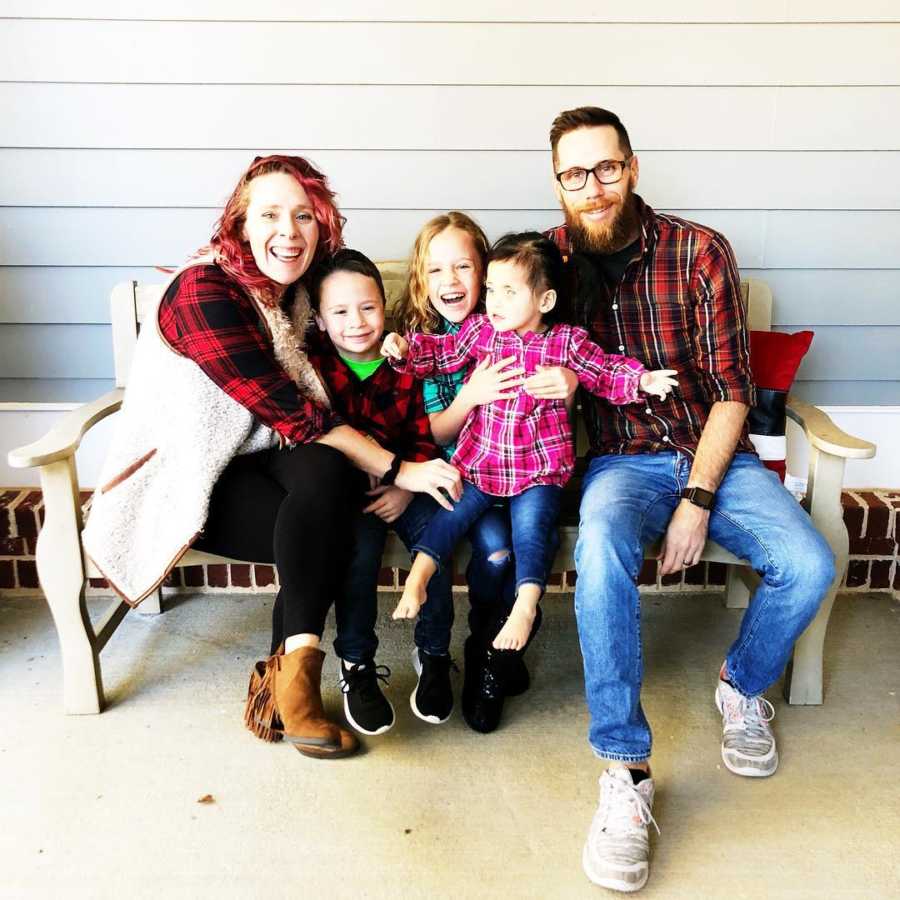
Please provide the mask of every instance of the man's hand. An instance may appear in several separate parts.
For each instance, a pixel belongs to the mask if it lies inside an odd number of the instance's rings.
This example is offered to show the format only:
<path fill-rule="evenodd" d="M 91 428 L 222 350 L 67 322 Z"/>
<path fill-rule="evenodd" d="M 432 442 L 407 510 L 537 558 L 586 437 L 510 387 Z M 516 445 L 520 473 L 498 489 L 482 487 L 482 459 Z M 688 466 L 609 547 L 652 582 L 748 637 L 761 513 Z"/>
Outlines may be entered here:
<path fill-rule="evenodd" d="M 570 369 L 560 366 L 547 366 L 537 365 L 535 374 L 526 379 L 523 386 L 526 392 L 537 399 L 544 399 L 548 400 L 561 399 L 568 401 L 574 396 L 579 384 L 577 375 Z"/>
<path fill-rule="evenodd" d="M 382 356 L 393 358 L 397 360 L 402 360 L 406 358 L 409 346 L 407 340 L 397 333 L 389 333 L 384 340 L 380 351 Z"/>
<path fill-rule="evenodd" d="M 676 508 L 664 537 L 658 558 L 660 575 L 672 574 L 697 563 L 700 557 L 707 538 L 709 518 L 710 512 L 683 499 Z"/>
<path fill-rule="evenodd" d="M 516 360 L 512 356 L 491 365 L 490 358 L 485 356 L 474 368 L 469 378 L 462 387 L 460 392 L 466 404 L 472 408 L 498 400 L 515 397 L 514 389 L 523 383 L 524 370 L 520 366 L 510 370 L 508 366 Z"/>
<path fill-rule="evenodd" d="M 363 513 L 373 513 L 387 523 L 391 523 L 398 519 L 404 512 L 413 498 L 413 493 L 393 485 L 380 486 L 368 491 L 367 495 L 376 497 L 373 501 L 363 509 Z"/>

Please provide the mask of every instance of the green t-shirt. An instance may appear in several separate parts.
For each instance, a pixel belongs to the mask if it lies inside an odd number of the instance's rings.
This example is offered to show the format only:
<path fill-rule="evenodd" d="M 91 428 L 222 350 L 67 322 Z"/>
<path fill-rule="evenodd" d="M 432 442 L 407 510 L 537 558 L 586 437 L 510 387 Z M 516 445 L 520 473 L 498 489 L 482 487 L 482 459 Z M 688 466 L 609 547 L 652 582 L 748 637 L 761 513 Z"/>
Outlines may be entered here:
<path fill-rule="evenodd" d="M 341 358 L 354 373 L 360 381 L 364 381 L 376 372 L 381 365 L 386 362 L 386 357 L 379 357 L 370 361 L 354 361 L 341 356 Z"/>

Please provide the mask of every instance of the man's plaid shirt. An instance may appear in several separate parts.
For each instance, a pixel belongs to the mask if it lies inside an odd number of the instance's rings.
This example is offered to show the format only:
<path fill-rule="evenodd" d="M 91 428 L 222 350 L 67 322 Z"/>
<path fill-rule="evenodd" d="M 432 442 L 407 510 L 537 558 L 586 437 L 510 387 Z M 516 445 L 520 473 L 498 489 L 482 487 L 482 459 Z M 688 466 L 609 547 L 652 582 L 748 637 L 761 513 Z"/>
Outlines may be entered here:
<path fill-rule="evenodd" d="M 162 300 L 159 316 L 160 332 L 172 348 L 196 363 L 209 378 L 227 394 L 254 414 L 259 421 L 275 430 L 290 443 L 308 443 L 340 422 L 337 418 L 313 402 L 302 397 L 297 387 L 277 361 L 271 341 L 265 333 L 259 313 L 245 291 L 217 265 L 198 265 L 187 269 L 170 287 Z"/>
<path fill-rule="evenodd" d="M 604 350 L 637 358 L 648 370 L 677 369 L 678 387 L 664 400 L 645 396 L 645 403 L 616 406 L 596 397 L 583 397 L 592 452 L 624 454 L 678 450 L 693 456 L 714 401 L 737 401 L 753 406 L 756 397 L 749 366 L 749 346 L 737 267 L 728 241 L 714 230 L 670 215 L 658 214 L 637 197 L 641 219 L 640 254 L 629 263 L 618 286 L 605 286 L 601 278 L 585 278 L 589 259 L 571 251 L 566 225 L 546 232 L 575 269 L 577 318 Z M 745 427 L 737 449 L 753 452 Z M 599 285 L 585 297 L 586 281 Z"/>
<path fill-rule="evenodd" d="M 438 458 L 439 452 L 431 434 L 428 416 L 425 410 L 420 382 L 411 374 L 399 374 L 386 361 L 368 378 L 361 380 L 340 357 L 328 337 L 312 330 L 308 337 L 307 350 L 310 360 L 322 377 L 331 396 L 335 412 L 348 424 L 407 461 L 420 462 Z"/>

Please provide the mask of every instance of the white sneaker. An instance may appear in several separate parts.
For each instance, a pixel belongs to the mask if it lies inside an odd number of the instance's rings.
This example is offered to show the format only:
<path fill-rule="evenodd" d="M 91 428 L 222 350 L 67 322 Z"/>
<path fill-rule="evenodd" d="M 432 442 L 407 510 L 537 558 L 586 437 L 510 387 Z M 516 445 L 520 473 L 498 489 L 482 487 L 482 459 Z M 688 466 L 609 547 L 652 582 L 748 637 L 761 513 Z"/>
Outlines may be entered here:
<path fill-rule="evenodd" d="M 772 775 L 776 771 L 779 761 L 774 735 L 768 723 L 774 718 L 774 707 L 761 695 L 747 699 L 727 682 L 719 680 L 715 697 L 717 707 L 723 718 L 723 734 L 721 754 L 726 767 L 735 774 L 751 777 L 764 777 Z"/>
<path fill-rule="evenodd" d="M 652 823 L 659 834 L 659 829 L 652 815 L 652 807 L 655 789 L 653 779 L 648 777 L 635 786 L 629 768 L 616 764 L 607 769 L 599 779 L 600 799 L 584 848 L 582 860 L 585 873 L 593 883 L 613 890 L 632 892 L 639 890 L 646 884 L 649 873 L 649 847 L 648 824 Z"/>

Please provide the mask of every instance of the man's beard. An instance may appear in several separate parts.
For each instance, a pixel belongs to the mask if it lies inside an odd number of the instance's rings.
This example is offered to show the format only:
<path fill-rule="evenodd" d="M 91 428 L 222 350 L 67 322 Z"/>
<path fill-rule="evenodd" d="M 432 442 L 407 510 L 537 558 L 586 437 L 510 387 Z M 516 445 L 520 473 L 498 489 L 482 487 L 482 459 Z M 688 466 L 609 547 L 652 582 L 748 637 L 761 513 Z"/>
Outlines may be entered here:
<path fill-rule="evenodd" d="M 582 220 L 581 213 L 597 207 L 597 205 L 588 205 L 574 208 L 564 204 L 564 211 L 570 242 L 575 251 L 602 254 L 611 254 L 625 247 L 639 231 L 640 220 L 634 195 L 629 191 L 611 222 L 600 227 L 591 227 Z"/>

